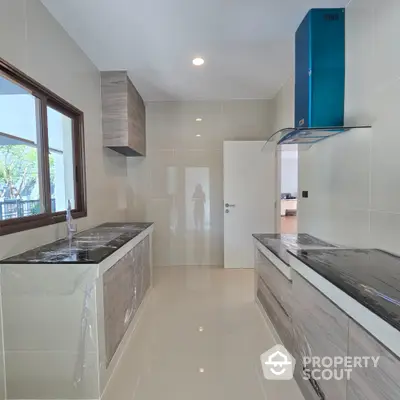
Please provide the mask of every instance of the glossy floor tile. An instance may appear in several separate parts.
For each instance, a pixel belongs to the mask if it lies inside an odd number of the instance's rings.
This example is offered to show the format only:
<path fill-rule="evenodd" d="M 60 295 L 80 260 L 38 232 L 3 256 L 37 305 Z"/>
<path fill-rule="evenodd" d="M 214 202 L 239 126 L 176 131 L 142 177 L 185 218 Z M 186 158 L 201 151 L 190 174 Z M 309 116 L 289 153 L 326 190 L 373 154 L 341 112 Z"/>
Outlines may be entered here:
<path fill-rule="evenodd" d="M 274 345 L 275 341 L 271 332 L 254 302 L 254 272 L 250 270 L 226 270 L 218 268 L 198 267 L 168 267 L 155 269 L 154 275 L 154 287 L 145 305 L 140 319 L 125 353 L 106 391 L 104 399 L 133 400 L 215 400 L 220 399 L 241 400 L 247 399 L 256 400 L 303 400 L 295 381 L 267 381 L 263 378 L 259 356 Z"/>

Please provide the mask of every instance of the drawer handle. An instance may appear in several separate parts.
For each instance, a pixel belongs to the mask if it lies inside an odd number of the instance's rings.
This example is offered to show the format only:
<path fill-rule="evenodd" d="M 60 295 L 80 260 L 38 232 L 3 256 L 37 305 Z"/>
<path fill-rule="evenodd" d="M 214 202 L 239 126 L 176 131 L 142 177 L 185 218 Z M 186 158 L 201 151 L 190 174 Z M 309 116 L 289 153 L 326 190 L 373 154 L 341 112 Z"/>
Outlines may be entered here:
<path fill-rule="evenodd" d="M 324 394 L 317 381 L 310 377 L 309 380 L 310 383 L 320 400 L 326 400 L 326 398 Z M 305 372 L 307 368 L 303 366 L 303 372 Z"/>

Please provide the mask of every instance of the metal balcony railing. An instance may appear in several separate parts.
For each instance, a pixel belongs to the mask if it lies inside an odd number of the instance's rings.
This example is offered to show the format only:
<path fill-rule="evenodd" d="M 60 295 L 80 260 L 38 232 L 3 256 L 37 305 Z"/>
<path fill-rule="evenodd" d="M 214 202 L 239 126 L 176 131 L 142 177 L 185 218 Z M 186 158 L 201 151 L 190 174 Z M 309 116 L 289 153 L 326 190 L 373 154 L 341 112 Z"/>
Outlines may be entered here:
<path fill-rule="evenodd" d="M 41 210 L 40 200 L 5 200 L 4 202 L 0 202 L 0 220 L 12 219 L 30 216 L 40 214 Z M 56 204 L 55 199 L 51 199 L 51 206 L 53 213 L 56 208 Z"/>

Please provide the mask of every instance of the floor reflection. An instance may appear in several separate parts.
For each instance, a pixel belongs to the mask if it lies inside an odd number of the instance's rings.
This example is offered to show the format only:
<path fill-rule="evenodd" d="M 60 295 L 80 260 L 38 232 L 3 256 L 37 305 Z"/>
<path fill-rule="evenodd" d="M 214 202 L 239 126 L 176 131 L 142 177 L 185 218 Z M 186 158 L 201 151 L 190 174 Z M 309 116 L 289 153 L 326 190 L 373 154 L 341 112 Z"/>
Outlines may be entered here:
<path fill-rule="evenodd" d="M 276 343 L 271 331 L 271 327 L 262 317 L 254 301 L 254 272 L 250 270 L 225 270 L 221 268 L 195 267 L 166 267 L 154 269 L 154 288 L 147 298 L 133 335 L 102 400 L 145 400 L 154 399 L 177 400 L 240 400 L 247 399 L 256 400 L 279 399 L 304 400 L 294 380 L 284 382 L 267 380 L 262 377 L 260 355 Z"/>
<path fill-rule="evenodd" d="M 208 167 L 187 167 L 185 170 L 185 191 L 186 195 L 185 214 L 186 219 L 185 223 L 186 227 L 185 237 L 186 245 L 186 260 L 187 265 L 209 265 L 210 263 L 210 215 L 210 172 Z"/>

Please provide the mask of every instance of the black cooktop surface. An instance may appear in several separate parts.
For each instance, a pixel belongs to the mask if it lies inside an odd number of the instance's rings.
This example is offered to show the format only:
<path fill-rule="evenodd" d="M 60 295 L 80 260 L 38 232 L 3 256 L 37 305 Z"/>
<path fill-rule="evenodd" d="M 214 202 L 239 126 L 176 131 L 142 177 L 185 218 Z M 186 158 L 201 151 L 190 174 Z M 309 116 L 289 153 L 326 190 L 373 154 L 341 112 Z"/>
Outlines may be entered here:
<path fill-rule="evenodd" d="M 303 233 L 297 234 L 254 234 L 253 237 L 266 247 L 285 263 L 289 265 L 289 257 L 287 251 L 290 250 L 297 250 L 305 248 L 313 248 L 317 247 L 328 248 L 335 248 L 336 246 L 321 240 L 311 235 Z"/>
<path fill-rule="evenodd" d="M 373 249 L 326 249 L 324 250 L 308 250 L 290 251 L 294 256 L 350 296 L 382 318 L 400 331 L 400 258 L 384 251 Z"/>

